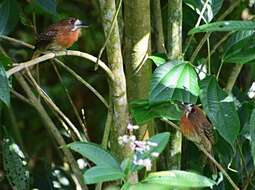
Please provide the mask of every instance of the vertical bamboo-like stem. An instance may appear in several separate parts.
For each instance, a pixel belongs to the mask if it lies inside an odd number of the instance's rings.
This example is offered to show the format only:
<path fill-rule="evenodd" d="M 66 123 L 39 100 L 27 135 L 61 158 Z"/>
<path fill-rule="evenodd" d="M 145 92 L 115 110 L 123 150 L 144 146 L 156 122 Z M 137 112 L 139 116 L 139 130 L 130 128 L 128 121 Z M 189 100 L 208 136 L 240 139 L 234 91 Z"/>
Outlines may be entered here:
<path fill-rule="evenodd" d="M 124 0 L 124 21 L 125 25 L 124 50 L 124 61 L 126 69 L 128 96 L 128 100 L 139 99 L 144 99 L 148 97 L 148 93 L 149 89 L 151 74 L 151 66 L 150 62 L 146 62 L 146 59 L 150 50 L 150 30 L 151 32 L 150 23 L 150 0 Z M 139 128 L 139 136 L 142 137 L 147 129 L 147 125 Z"/>
<path fill-rule="evenodd" d="M 128 108 L 126 90 L 126 82 L 124 73 L 122 53 L 121 50 L 121 43 L 118 26 L 117 22 L 113 22 L 114 26 L 108 42 L 106 46 L 107 56 L 108 60 L 108 64 L 114 76 L 114 80 L 110 81 L 112 92 L 113 119 L 113 127 L 111 131 L 110 142 L 111 140 L 111 147 L 112 151 L 116 153 L 120 160 L 125 155 L 125 151 L 119 147 L 118 143 L 118 136 L 123 135 L 125 132 L 128 122 Z M 114 17 L 116 10 L 115 0 L 99 0 L 99 2 L 102 18 L 103 28 L 106 37 L 111 27 L 111 23 Z"/>
<path fill-rule="evenodd" d="M 168 17 L 167 24 L 167 45 L 168 57 L 170 60 L 180 58 L 182 55 L 182 0 L 168 0 L 168 14 L 167 19 Z"/>
<path fill-rule="evenodd" d="M 15 77 L 27 95 L 32 104 L 38 112 L 42 120 L 47 128 L 51 133 L 55 139 L 59 146 L 65 146 L 66 144 L 63 138 L 53 122 L 50 117 L 49 117 L 47 112 L 42 105 L 38 99 L 34 94 L 33 92 L 24 79 L 21 74 L 17 73 L 16 75 L 15 73 Z M 87 190 L 88 189 L 86 185 L 84 183 L 82 174 L 72 154 L 69 149 L 65 148 L 63 148 L 63 152 L 71 167 L 75 175 L 76 176 L 80 186 L 83 190 Z"/>
<path fill-rule="evenodd" d="M 182 0 L 168 0 L 168 5 L 167 36 L 167 46 L 168 56 L 169 60 L 180 59 L 182 55 Z M 173 129 L 172 129 L 171 133 L 170 151 L 167 160 L 167 165 L 171 167 L 168 169 L 180 169 L 181 163 L 181 156 L 182 136 L 180 132 Z"/>
<path fill-rule="evenodd" d="M 153 31 L 152 35 L 154 40 L 153 39 L 153 43 L 155 46 L 155 51 L 161 53 L 165 53 L 164 37 L 163 30 L 161 8 L 160 0 L 151 0 L 151 5 L 152 23 L 152 31 Z"/>

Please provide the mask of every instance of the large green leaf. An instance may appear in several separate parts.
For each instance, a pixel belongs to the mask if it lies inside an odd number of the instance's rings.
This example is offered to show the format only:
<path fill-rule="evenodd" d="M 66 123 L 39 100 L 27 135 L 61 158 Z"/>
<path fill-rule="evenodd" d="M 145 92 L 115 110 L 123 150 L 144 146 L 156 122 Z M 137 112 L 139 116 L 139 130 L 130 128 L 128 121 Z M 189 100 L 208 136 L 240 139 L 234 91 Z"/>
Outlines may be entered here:
<path fill-rule="evenodd" d="M 171 102 L 164 102 L 157 104 L 152 104 L 152 105 L 147 101 L 149 100 L 135 100 L 130 103 L 131 107 L 131 112 L 132 116 L 138 125 L 139 124 L 143 124 L 155 118 L 162 118 L 162 117 L 166 118 L 170 120 L 179 120 L 181 116 L 182 112 L 177 105 Z"/>
<path fill-rule="evenodd" d="M 165 171 L 152 173 L 146 178 L 145 178 L 144 182 L 150 183 L 154 184 L 167 185 L 171 187 L 189 187 L 193 188 L 206 187 L 211 187 L 216 184 L 215 183 L 214 181 L 204 176 L 191 172 L 182 171 L 178 170 L 174 170 L 170 171 Z"/>
<path fill-rule="evenodd" d="M 0 60 L 0 101 L 4 102 L 8 107 L 10 104 L 10 92 L 8 79 L 6 73 L 2 64 L 1 59 Z"/>
<path fill-rule="evenodd" d="M 222 90 L 219 86 L 214 76 L 210 76 L 202 80 L 200 84 L 201 93 L 200 94 L 200 99 L 202 103 L 204 109 L 207 114 L 213 125 L 218 131 L 221 136 L 229 143 L 233 146 L 236 139 L 239 133 L 240 125 L 239 117 L 238 116 L 233 100 L 229 97 L 228 97 L 227 93 Z"/>
<path fill-rule="evenodd" d="M 54 15 L 57 14 L 56 7 L 57 7 L 57 3 L 56 0 L 37 0 L 38 3 L 45 11 Z"/>
<path fill-rule="evenodd" d="M 124 176 L 123 172 L 118 169 L 114 168 L 107 167 L 101 166 L 96 166 L 87 170 L 84 174 L 84 179 L 86 184 L 93 184 L 102 182 L 111 181 L 123 178 Z"/>
<path fill-rule="evenodd" d="M 250 30 L 254 30 L 255 28 L 255 22 L 251 21 L 220 21 L 212 23 L 202 25 L 195 28 L 194 28 L 188 32 L 189 35 L 202 32 L 214 32 L 219 31 L 217 32 L 224 31 L 235 31 Z"/>
<path fill-rule="evenodd" d="M 197 75 L 193 67 L 187 62 L 175 61 L 171 61 L 173 62 L 168 62 L 158 67 L 153 73 L 149 99 L 150 104 L 174 100 L 177 100 L 181 102 L 192 103 L 196 103 L 199 93 L 199 89 Z"/>
<path fill-rule="evenodd" d="M 4 0 L 0 5 L 0 35 L 6 35 L 10 33 L 15 27 L 19 19 L 19 6 L 16 0 Z"/>
<path fill-rule="evenodd" d="M 255 166 L 255 108 L 254 108 L 251 114 L 250 121 L 250 128 L 251 142 L 250 140 L 251 144 L 251 151 L 253 159 L 253 161 Z"/>
<path fill-rule="evenodd" d="M 211 21 L 217 13 L 218 13 L 222 6 L 223 0 L 209 0 L 206 7 L 204 12 L 202 18 L 206 23 Z M 200 15 L 204 6 L 206 1 L 202 0 L 184 0 L 184 4 L 185 3 L 189 6 Z"/>
<path fill-rule="evenodd" d="M 73 150 L 79 153 L 97 165 L 97 166 L 113 168 L 118 169 L 121 171 L 119 164 L 115 159 L 109 152 L 102 148 L 98 145 L 93 143 L 79 142 L 74 142 L 68 145 L 68 147 L 69 147 Z"/>
<path fill-rule="evenodd" d="M 9 182 L 13 188 L 13 189 L 24 190 L 29 190 L 30 182 L 30 177 L 27 162 L 23 153 L 19 147 L 13 140 L 13 139 L 9 137 L 6 137 L 3 139 L 2 148 L 3 164 L 6 175 Z"/>

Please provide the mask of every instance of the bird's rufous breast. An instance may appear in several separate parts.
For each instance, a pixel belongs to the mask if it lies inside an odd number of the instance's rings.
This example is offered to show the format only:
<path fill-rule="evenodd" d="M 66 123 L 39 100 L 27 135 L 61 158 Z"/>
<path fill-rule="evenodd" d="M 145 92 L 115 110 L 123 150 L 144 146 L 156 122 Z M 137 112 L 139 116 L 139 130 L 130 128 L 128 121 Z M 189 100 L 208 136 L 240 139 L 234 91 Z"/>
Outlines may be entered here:
<path fill-rule="evenodd" d="M 58 44 L 65 48 L 68 48 L 72 46 L 74 42 L 76 42 L 78 39 L 80 34 L 80 30 L 78 28 L 77 30 L 63 33 L 64 34 L 60 33 L 61 34 L 57 35 L 56 40 Z"/>

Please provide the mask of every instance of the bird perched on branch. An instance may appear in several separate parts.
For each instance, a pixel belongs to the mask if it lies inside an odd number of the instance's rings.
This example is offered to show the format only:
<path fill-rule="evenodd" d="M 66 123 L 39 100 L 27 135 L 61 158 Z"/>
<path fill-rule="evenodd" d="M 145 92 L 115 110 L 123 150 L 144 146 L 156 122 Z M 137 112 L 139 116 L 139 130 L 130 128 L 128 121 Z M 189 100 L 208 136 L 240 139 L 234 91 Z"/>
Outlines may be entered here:
<path fill-rule="evenodd" d="M 193 142 L 200 148 L 202 148 L 212 155 L 213 155 L 212 147 L 214 143 L 213 128 L 211 124 L 208 120 L 203 112 L 198 106 L 189 104 L 184 106 L 184 112 L 181 118 L 180 123 L 180 129 L 183 135 L 189 140 Z M 213 172 L 216 174 L 217 170 L 214 164 L 210 162 L 210 168 L 211 166 Z"/>
<path fill-rule="evenodd" d="M 74 42 L 76 42 L 78 39 L 81 33 L 81 28 L 86 27 L 84 28 L 88 27 L 88 25 L 82 21 L 78 19 L 74 18 L 69 18 L 60 21 L 54 24 L 49 26 L 46 30 L 38 35 L 38 38 L 35 46 L 35 50 L 32 58 L 34 58 L 38 56 L 42 53 L 46 51 L 58 51 L 63 50 L 72 46 Z"/>

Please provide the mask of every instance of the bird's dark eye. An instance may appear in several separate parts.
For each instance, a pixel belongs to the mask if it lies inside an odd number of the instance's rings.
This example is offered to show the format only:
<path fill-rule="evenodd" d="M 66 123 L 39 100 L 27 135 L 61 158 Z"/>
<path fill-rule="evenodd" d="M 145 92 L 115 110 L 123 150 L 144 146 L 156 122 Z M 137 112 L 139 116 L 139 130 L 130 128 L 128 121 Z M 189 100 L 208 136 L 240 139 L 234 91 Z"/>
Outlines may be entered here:
<path fill-rule="evenodd" d="M 190 112 L 193 113 L 196 111 L 194 107 L 192 107 Z"/>
<path fill-rule="evenodd" d="M 75 18 L 71 18 L 69 21 L 70 24 L 74 24 L 76 20 Z"/>

